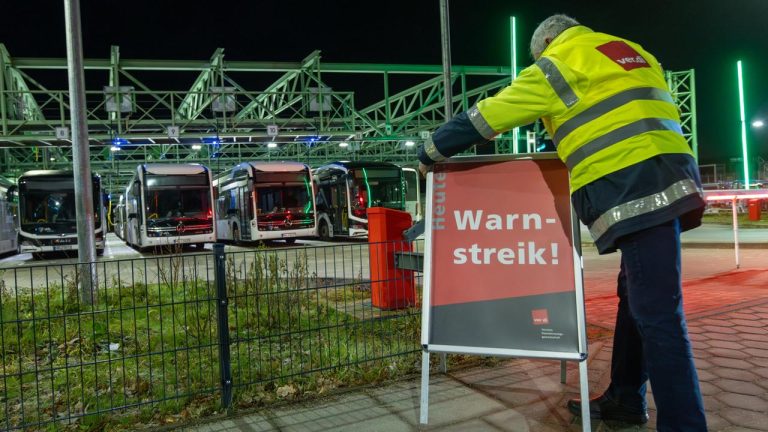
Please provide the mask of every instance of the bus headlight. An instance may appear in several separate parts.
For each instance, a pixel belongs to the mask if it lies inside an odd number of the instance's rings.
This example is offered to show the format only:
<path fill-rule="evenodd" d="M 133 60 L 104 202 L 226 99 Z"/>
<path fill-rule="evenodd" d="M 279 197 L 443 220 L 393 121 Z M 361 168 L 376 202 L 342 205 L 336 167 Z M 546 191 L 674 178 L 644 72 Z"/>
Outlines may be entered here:
<path fill-rule="evenodd" d="M 34 249 L 38 248 L 38 242 L 34 240 L 30 239 L 25 239 L 20 242 L 20 247 L 23 249 Z"/>

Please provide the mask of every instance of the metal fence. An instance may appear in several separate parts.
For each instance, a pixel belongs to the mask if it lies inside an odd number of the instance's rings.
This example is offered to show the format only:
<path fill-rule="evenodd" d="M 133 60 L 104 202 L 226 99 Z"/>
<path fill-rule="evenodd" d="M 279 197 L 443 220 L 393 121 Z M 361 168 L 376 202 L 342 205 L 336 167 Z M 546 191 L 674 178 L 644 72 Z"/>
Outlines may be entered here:
<path fill-rule="evenodd" d="M 96 301 L 92 304 L 80 303 L 76 263 L 0 269 L 0 430 L 95 426 L 113 421 L 149 421 L 163 415 L 187 415 L 319 394 L 335 387 L 384 379 L 415 370 L 418 363 L 420 320 L 417 291 L 421 274 L 391 269 L 393 252 L 405 245 L 358 243 L 311 248 L 259 249 L 225 253 L 222 245 L 215 245 L 213 254 L 160 254 L 146 258 L 96 262 Z"/>

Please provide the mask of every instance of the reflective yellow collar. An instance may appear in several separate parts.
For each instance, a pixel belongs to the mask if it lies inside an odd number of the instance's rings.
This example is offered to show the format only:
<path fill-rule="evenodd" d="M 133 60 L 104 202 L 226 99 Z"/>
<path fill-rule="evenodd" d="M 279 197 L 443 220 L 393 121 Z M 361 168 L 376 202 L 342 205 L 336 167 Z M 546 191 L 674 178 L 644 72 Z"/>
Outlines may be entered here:
<path fill-rule="evenodd" d="M 545 49 L 542 53 L 542 57 L 543 56 L 547 55 L 548 51 L 561 44 L 577 36 L 588 33 L 593 33 L 593 30 L 585 26 L 579 25 L 567 29 L 558 35 Z"/>

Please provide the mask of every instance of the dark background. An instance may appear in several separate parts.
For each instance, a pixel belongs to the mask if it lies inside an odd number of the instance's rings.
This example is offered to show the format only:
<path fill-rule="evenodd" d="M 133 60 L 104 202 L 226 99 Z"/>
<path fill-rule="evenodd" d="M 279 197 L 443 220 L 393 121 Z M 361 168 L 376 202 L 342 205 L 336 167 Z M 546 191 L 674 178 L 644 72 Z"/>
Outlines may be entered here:
<path fill-rule="evenodd" d="M 316 49 L 321 50 L 323 62 L 441 64 L 439 0 L 380 1 L 257 1 L 81 0 L 85 57 L 108 59 L 110 45 L 119 45 L 122 59 L 208 60 L 217 47 L 225 48 L 226 60 L 277 61 L 299 61 Z M 700 163 L 725 163 L 741 154 L 736 65 L 738 59 L 744 60 L 748 122 L 768 115 L 768 0 L 717 0 L 573 1 L 453 0 L 449 2 L 452 64 L 506 66 L 510 64 L 509 16 L 517 16 L 519 44 L 518 66 L 530 65 L 527 46 L 536 24 L 553 13 L 567 13 L 595 30 L 614 34 L 640 43 L 660 60 L 664 68 L 675 71 L 695 69 Z M 0 38 L 14 57 L 65 57 L 63 0 L 16 0 L 3 2 Z M 768 159 L 768 128 L 748 130 L 750 153 Z M 190 87 L 195 77 L 175 83 L 157 84 L 156 91 Z M 66 88 L 65 76 L 59 88 Z"/>

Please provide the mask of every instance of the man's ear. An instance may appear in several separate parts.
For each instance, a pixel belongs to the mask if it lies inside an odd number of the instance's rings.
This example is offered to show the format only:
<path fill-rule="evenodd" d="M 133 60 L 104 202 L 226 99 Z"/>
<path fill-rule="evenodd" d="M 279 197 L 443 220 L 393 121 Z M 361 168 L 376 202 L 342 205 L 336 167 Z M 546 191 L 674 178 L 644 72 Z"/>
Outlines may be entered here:
<path fill-rule="evenodd" d="M 551 43 L 552 39 L 553 38 L 547 37 L 544 40 L 546 45 L 548 46 Z"/>

